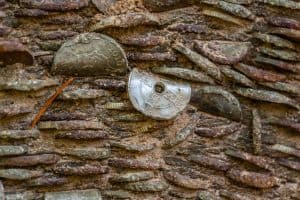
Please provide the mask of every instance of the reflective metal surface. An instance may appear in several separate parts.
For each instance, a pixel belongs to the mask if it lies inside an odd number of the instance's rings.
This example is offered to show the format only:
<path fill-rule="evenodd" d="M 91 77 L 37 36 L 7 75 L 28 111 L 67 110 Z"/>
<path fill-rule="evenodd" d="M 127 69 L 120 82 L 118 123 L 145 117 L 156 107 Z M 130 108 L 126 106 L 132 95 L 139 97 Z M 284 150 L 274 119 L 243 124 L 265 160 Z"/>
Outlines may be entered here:
<path fill-rule="evenodd" d="M 189 84 L 177 82 L 162 78 L 158 76 L 137 69 L 133 69 L 130 74 L 128 84 L 128 91 L 129 97 L 134 107 L 145 115 L 152 118 L 162 120 L 166 120 L 174 118 L 175 116 L 185 108 L 189 101 L 191 96 L 191 88 Z"/>

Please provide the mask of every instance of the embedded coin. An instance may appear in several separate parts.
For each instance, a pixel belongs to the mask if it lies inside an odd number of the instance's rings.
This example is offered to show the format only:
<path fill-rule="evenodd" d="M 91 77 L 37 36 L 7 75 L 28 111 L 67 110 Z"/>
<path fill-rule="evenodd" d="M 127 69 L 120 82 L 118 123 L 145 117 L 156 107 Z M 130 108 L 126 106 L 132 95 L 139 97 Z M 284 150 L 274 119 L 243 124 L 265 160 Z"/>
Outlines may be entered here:
<path fill-rule="evenodd" d="M 63 75 L 84 76 L 112 75 L 120 75 L 126 73 L 128 64 L 126 56 L 124 51 L 118 43 L 113 39 L 105 35 L 98 33 L 83 33 L 70 40 L 63 44 L 56 54 L 54 60 L 52 68 L 52 73 L 57 74 Z"/>
<path fill-rule="evenodd" d="M 128 91 L 129 97 L 134 107 L 145 115 L 152 118 L 162 120 L 166 120 L 174 118 L 175 116 L 185 108 L 189 101 L 191 96 L 191 88 L 189 84 L 185 83 L 177 82 L 162 78 L 146 72 L 134 68 L 131 72 L 129 77 L 128 86 Z"/>

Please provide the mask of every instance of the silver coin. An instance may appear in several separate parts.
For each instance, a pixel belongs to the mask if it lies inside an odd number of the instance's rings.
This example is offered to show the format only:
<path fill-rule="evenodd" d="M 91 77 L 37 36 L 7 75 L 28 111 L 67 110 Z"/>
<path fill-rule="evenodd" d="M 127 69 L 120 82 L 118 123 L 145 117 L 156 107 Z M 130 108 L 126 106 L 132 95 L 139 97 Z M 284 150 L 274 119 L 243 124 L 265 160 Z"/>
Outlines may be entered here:
<path fill-rule="evenodd" d="M 128 91 L 129 97 L 134 107 L 145 115 L 152 118 L 160 120 L 166 120 L 174 118 L 175 116 L 185 108 L 189 101 L 191 96 L 191 88 L 189 84 L 177 82 L 162 78 L 153 74 L 142 71 L 135 68 L 131 72 L 129 77 L 128 86 Z"/>

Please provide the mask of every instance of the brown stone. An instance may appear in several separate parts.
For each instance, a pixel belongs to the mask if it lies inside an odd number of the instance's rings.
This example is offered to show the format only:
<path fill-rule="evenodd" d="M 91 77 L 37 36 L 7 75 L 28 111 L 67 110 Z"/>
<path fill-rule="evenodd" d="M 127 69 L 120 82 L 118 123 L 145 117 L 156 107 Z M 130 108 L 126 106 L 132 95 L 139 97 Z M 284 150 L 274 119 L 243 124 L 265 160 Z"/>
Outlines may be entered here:
<path fill-rule="evenodd" d="M 0 0 L 0 7 L 4 7 L 6 4 L 6 0 Z M 1 200 L 2 200 L 2 199 L 1 198 Z"/>
<path fill-rule="evenodd" d="M 5 199 L 4 188 L 2 183 L 0 180 L 0 200 L 4 200 Z"/>
<path fill-rule="evenodd" d="M 60 139 L 68 139 L 81 140 L 85 140 L 102 139 L 108 139 L 109 137 L 109 133 L 106 131 L 102 131 L 84 130 L 76 130 L 72 131 L 61 133 L 55 135 L 55 138 Z"/>
<path fill-rule="evenodd" d="M 40 120 L 41 121 L 57 121 L 70 120 L 68 121 L 75 120 L 84 120 L 88 118 L 89 117 L 88 114 L 79 112 L 70 113 L 68 112 L 58 112 L 60 113 L 52 112 L 48 112 L 42 116 Z"/>
<path fill-rule="evenodd" d="M 221 64 L 235 64 L 242 60 L 249 52 L 251 48 L 251 43 L 247 42 L 240 42 L 218 41 L 201 41 L 197 40 L 196 42 L 195 40 L 195 46 L 197 50 L 212 60 Z"/>
<path fill-rule="evenodd" d="M 137 46 L 142 46 L 140 47 L 147 46 L 152 46 L 161 45 L 165 43 L 165 38 L 161 36 L 155 36 L 140 35 L 133 37 L 129 38 L 121 39 L 121 43 L 128 45 Z"/>
<path fill-rule="evenodd" d="M 53 175 L 49 175 L 49 174 L 44 176 L 32 179 L 27 181 L 26 184 L 31 187 L 42 186 L 50 186 L 61 185 L 67 183 L 68 179 L 64 177 L 60 177 Z"/>
<path fill-rule="evenodd" d="M 0 60 L 2 65 L 11 65 L 16 63 L 20 63 L 24 64 L 29 65 L 33 64 L 33 56 L 29 50 L 22 44 L 19 42 L 15 40 L 2 40 L 4 39 L 0 40 Z"/>
<path fill-rule="evenodd" d="M 135 52 L 129 52 L 127 53 L 127 57 L 129 60 L 138 61 L 176 61 L 177 58 L 175 54 L 173 53 L 168 52 L 154 53 Z"/>
<path fill-rule="evenodd" d="M 233 133 L 237 131 L 241 128 L 241 124 L 234 122 L 228 124 L 212 127 L 206 127 L 200 126 L 195 128 L 195 134 L 200 135 L 198 136 L 208 137 L 212 137 L 212 138 L 225 136 Z"/>
<path fill-rule="evenodd" d="M 270 188 L 276 186 L 278 183 L 278 178 L 274 177 L 275 176 L 259 173 L 246 171 L 244 170 L 243 170 L 232 169 L 227 172 L 227 176 L 234 180 L 247 185 L 250 186 L 258 188 Z"/>
<path fill-rule="evenodd" d="M 227 162 L 221 160 L 217 158 L 210 157 L 202 155 L 192 155 L 188 157 L 188 160 L 196 163 L 203 166 L 210 168 L 212 168 L 217 170 L 226 171 L 231 168 L 231 164 Z"/>
<path fill-rule="evenodd" d="M 192 189 L 207 189 L 209 186 L 209 181 L 205 181 L 200 179 L 193 179 L 186 176 L 184 176 L 176 172 L 167 171 L 169 172 L 164 172 L 164 177 L 170 182 L 174 184 L 185 188 Z"/>
<path fill-rule="evenodd" d="M 112 158 L 111 160 L 110 158 L 108 164 L 113 167 L 120 168 L 140 169 L 151 170 L 157 169 L 161 168 L 161 164 L 155 160 L 140 160 L 134 159 L 116 158 Z"/>
<path fill-rule="evenodd" d="M 172 9 L 181 7 L 189 5 L 189 2 L 192 2 L 188 0 L 144 0 L 144 6 L 147 8 L 151 11 L 159 12 L 168 10 L 172 10 Z"/>
<path fill-rule="evenodd" d="M 274 171 L 274 167 L 272 166 L 274 163 L 275 162 L 266 157 L 261 156 L 257 156 L 250 154 L 246 152 L 244 152 L 237 150 L 227 150 L 225 153 L 230 156 L 247 161 L 257 166 L 270 171 Z"/>
<path fill-rule="evenodd" d="M 0 102 L 0 119 L 6 118 L 28 113 L 32 112 L 32 108 L 31 105 L 15 103 L 14 101 L 6 100 Z"/>
<path fill-rule="evenodd" d="M 190 24 L 179 23 L 179 24 L 172 25 L 167 28 L 172 31 L 177 31 L 183 33 L 208 33 L 210 31 L 208 27 L 204 25 Z"/>
<path fill-rule="evenodd" d="M 90 164 L 82 162 L 66 161 L 65 162 L 57 163 L 54 167 L 54 172 L 58 174 L 65 175 L 87 176 L 91 175 L 100 174 L 104 174 L 109 172 L 109 168 L 105 166 L 98 164 Z"/>
<path fill-rule="evenodd" d="M 54 164 L 60 160 L 60 156 L 59 156 L 55 154 L 42 154 L 38 155 L 34 155 L 22 156 L 6 158 L 2 158 L 0 161 L 0 166 L 6 166 L 23 167 L 39 165 L 49 165 Z"/>
<path fill-rule="evenodd" d="M 268 70 L 261 69 L 248 65 L 240 63 L 234 67 L 236 68 L 236 69 L 244 74 L 249 77 L 257 81 L 265 81 L 274 82 L 281 81 L 286 79 L 286 76 L 281 74 L 276 73 Z"/>
<path fill-rule="evenodd" d="M 300 133 L 300 123 L 294 120 L 293 120 L 286 118 L 282 118 L 270 117 L 264 120 L 264 122 L 271 124 L 277 125 L 279 126 L 288 128 L 297 132 Z"/>
<path fill-rule="evenodd" d="M 281 158 L 283 159 L 280 159 L 277 161 L 279 164 L 284 166 L 295 170 L 300 171 L 300 162 L 287 159 Z"/>
<path fill-rule="evenodd" d="M 95 121 L 90 121 L 76 120 L 72 120 L 70 121 L 44 121 L 39 123 L 38 128 L 41 129 L 47 129 L 66 130 L 75 130 L 77 129 L 82 130 L 86 129 L 97 130 L 101 130 L 105 129 L 106 126 L 101 122 Z"/>
<path fill-rule="evenodd" d="M 39 170 L 34 170 L 11 168 L 9 169 L 0 169 L 0 177 L 5 179 L 18 180 L 25 180 L 42 176 L 43 175 L 43 171 Z"/>
<path fill-rule="evenodd" d="M 124 188 L 131 191 L 140 192 L 160 192 L 166 190 L 168 188 L 168 184 L 163 181 L 157 180 L 148 180 L 150 181 L 139 182 L 129 183 L 124 186 Z"/>
<path fill-rule="evenodd" d="M 294 19 L 278 16 L 270 16 L 272 17 L 267 17 L 266 19 L 269 24 L 274 25 L 280 27 L 292 29 L 296 29 L 300 30 L 300 21 Z"/>
<path fill-rule="evenodd" d="M 42 32 L 39 36 L 40 39 L 45 40 L 50 40 L 65 39 L 69 37 L 71 37 L 77 34 L 77 32 L 71 31 L 52 31 L 48 32 Z"/>
<path fill-rule="evenodd" d="M 100 12 L 101 10 L 101 12 L 106 14 L 108 12 L 110 7 L 114 5 L 117 1 L 118 0 L 92 0 L 92 2 L 96 7 Z"/>
<path fill-rule="evenodd" d="M 61 1 L 49 0 L 42 0 L 44 1 L 36 0 L 21 0 L 20 2 L 21 6 L 29 8 L 34 8 L 51 11 L 66 11 L 75 10 L 88 6 L 88 0 L 65 0 Z"/>
<path fill-rule="evenodd" d="M 196 88 L 192 93 L 191 102 L 191 103 L 196 106 L 201 110 L 209 113 L 224 117 L 238 121 L 240 121 L 242 117 L 241 105 L 240 104 L 238 99 L 232 94 L 221 87 L 215 86 L 204 86 Z"/>
<path fill-rule="evenodd" d="M 279 69 L 283 69 L 288 71 L 295 72 L 299 74 L 300 72 L 300 64 L 298 63 L 294 63 L 288 62 L 281 60 L 277 59 L 273 59 L 271 58 L 258 55 L 255 59 L 256 62 L 265 64 L 273 66 L 279 68 Z"/>
<path fill-rule="evenodd" d="M 93 84 L 100 89 L 115 90 L 125 91 L 126 89 L 126 84 L 124 80 L 105 79 L 98 79 L 94 81 L 93 80 Z"/>
<path fill-rule="evenodd" d="M 3 37 L 8 35 L 12 30 L 10 27 L 4 25 L 0 25 L 0 37 Z"/>
<path fill-rule="evenodd" d="M 90 31 L 100 31 L 109 28 L 128 28 L 137 26 L 142 25 L 158 25 L 159 23 L 159 18 L 156 16 L 150 13 L 130 13 L 126 14 L 118 15 L 114 16 L 110 16 L 105 18 L 93 25 L 90 29 Z"/>
<path fill-rule="evenodd" d="M 50 13 L 46 11 L 38 9 L 28 9 L 24 8 L 26 9 L 19 9 L 14 12 L 14 15 L 17 17 L 34 17 L 45 16 L 50 15 Z"/>

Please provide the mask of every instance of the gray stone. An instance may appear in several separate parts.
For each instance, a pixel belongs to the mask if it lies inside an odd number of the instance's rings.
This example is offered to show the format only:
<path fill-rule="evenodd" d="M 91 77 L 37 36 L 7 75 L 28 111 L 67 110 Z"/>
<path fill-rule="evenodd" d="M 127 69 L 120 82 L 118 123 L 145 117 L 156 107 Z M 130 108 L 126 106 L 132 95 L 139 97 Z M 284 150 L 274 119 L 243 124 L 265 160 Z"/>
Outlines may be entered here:
<path fill-rule="evenodd" d="M 200 179 L 193 179 L 187 176 L 182 175 L 176 172 L 169 171 L 165 171 L 164 174 L 164 178 L 173 184 L 178 186 L 190 189 L 207 189 L 210 185 L 209 181 Z"/>
<path fill-rule="evenodd" d="M 8 156 L 21 155 L 26 153 L 28 149 L 26 147 L 22 146 L 10 146 L 6 145 L 4 146 L 0 146 L 0 156 Z"/>
<path fill-rule="evenodd" d="M 118 1 L 116 0 L 92 0 L 92 2 L 97 8 L 97 9 L 103 13 L 107 14 L 110 7 L 116 3 Z"/>
<path fill-rule="evenodd" d="M 33 130 L 4 130 L 0 131 L 0 139 L 19 139 L 34 138 L 38 138 L 40 134 L 39 130 L 35 129 L 31 129 Z"/>
<path fill-rule="evenodd" d="M 13 101 L 9 100 L 5 100 L 0 102 L 0 119 L 8 117 L 12 117 L 18 115 L 24 114 L 26 113 L 30 113 L 32 110 L 32 105 L 28 105 L 24 103 L 17 103 Z"/>
<path fill-rule="evenodd" d="M 2 183 L 0 180 L 0 200 L 4 200 L 5 198 L 4 192 L 4 188 Z"/>
<path fill-rule="evenodd" d="M 240 95 L 251 99 L 262 101 L 270 102 L 275 103 L 288 105 L 297 109 L 300 110 L 300 106 L 298 102 L 296 100 L 289 98 L 289 97 L 277 92 L 261 89 L 240 88 L 239 88 L 238 88 L 233 91 Z"/>
<path fill-rule="evenodd" d="M 66 184 L 68 182 L 68 178 L 64 177 L 57 176 L 52 174 L 46 174 L 41 177 L 36 178 L 26 181 L 26 185 L 31 187 L 42 186 L 53 186 Z"/>
<path fill-rule="evenodd" d="M 108 28 L 129 28 L 141 25 L 159 25 L 160 23 L 160 18 L 155 15 L 151 13 L 146 12 L 142 13 L 141 12 L 139 12 L 134 13 L 130 13 L 112 16 L 109 16 L 104 18 L 92 26 L 91 25 L 90 31 L 94 31 L 96 32 L 101 31 Z"/>
<path fill-rule="evenodd" d="M 168 184 L 166 182 L 158 180 L 148 180 L 150 181 L 138 182 L 130 183 L 125 185 L 124 188 L 131 191 L 142 192 L 160 192 L 166 190 L 168 188 Z"/>
<path fill-rule="evenodd" d="M 5 200 L 32 200 L 41 199 L 43 195 L 41 194 L 35 193 L 31 191 L 27 191 L 23 192 L 9 193 L 5 194 Z"/>
<path fill-rule="evenodd" d="M 113 147 L 114 147 L 126 150 L 132 152 L 137 152 L 141 153 L 143 152 L 147 152 L 155 148 L 157 146 L 153 143 L 150 144 L 145 142 L 144 143 L 140 143 L 124 142 L 117 142 L 113 141 L 109 144 Z"/>
<path fill-rule="evenodd" d="M 99 191 L 96 189 L 90 189 L 88 190 L 76 190 L 68 191 L 54 192 L 50 192 L 45 194 L 45 200 L 101 200 L 102 198 Z"/>
<path fill-rule="evenodd" d="M 73 39 L 66 42 L 62 46 L 57 52 L 55 56 L 52 68 L 52 72 L 55 74 L 67 75 L 86 76 L 108 75 L 115 74 L 124 74 L 127 69 L 127 61 L 126 56 L 123 50 L 119 44 L 113 39 L 105 35 L 97 33 L 84 33 L 77 36 Z"/>
<path fill-rule="evenodd" d="M 25 169 L 15 169 L 11 168 L 13 169 L 0 169 L 0 177 L 2 178 L 14 180 L 24 180 L 42 176 L 43 172 L 44 171 L 34 170 L 36 171 Z"/>
<path fill-rule="evenodd" d="M 129 193 L 129 192 L 121 190 L 107 190 L 102 192 L 103 196 L 107 197 L 109 199 L 131 199 L 132 195 L 132 194 Z"/>
<path fill-rule="evenodd" d="M 110 181 L 113 182 L 135 182 L 139 181 L 146 180 L 153 178 L 154 178 L 154 173 L 149 171 L 150 172 L 144 171 L 145 172 L 141 171 L 143 172 L 135 172 L 123 174 L 117 175 L 110 178 Z"/>
<path fill-rule="evenodd" d="M 47 129 L 66 130 L 75 130 L 77 129 L 82 130 L 86 129 L 101 130 L 105 129 L 106 127 L 102 122 L 94 121 L 75 120 L 71 120 L 69 121 L 44 121 L 39 123 L 38 126 L 39 129 Z"/>
<path fill-rule="evenodd" d="M 199 52 L 203 54 L 213 61 L 222 64 L 235 64 L 242 60 L 248 53 L 250 51 L 251 47 L 251 43 L 249 42 L 239 42 L 221 41 L 217 40 L 211 41 L 204 41 L 197 40 L 195 43 L 196 48 Z"/>
<path fill-rule="evenodd" d="M 78 148 L 74 149 L 67 149 L 63 152 L 66 152 L 67 155 L 70 155 L 80 157 L 82 159 L 102 159 L 110 157 L 111 152 L 110 151 L 109 149 L 105 148 Z"/>
<path fill-rule="evenodd" d="M 42 80 L 38 79 L 9 79 L 1 77 L 0 80 L 0 90 L 12 90 L 25 91 L 38 90 L 43 88 L 46 87 L 54 86 L 59 84 L 59 80 L 49 79 Z"/>
<path fill-rule="evenodd" d="M 109 96 L 109 92 L 105 91 L 106 90 L 96 89 L 84 89 L 78 88 L 80 89 L 77 89 L 65 91 L 57 98 L 59 99 L 66 100 L 70 100 L 87 99 L 91 99 L 103 97 Z"/>
<path fill-rule="evenodd" d="M 237 98 L 229 92 L 225 90 L 224 91 L 221 87 L 209 86 L 204 86 L 196 89 L 193 93 L 192 102 L 200 109 L 206 112 L 214 114 L 231 119 L 239 121 L 240 120 L 241 120 L 242 115 L 241 108 L 240 104 Z"/>

